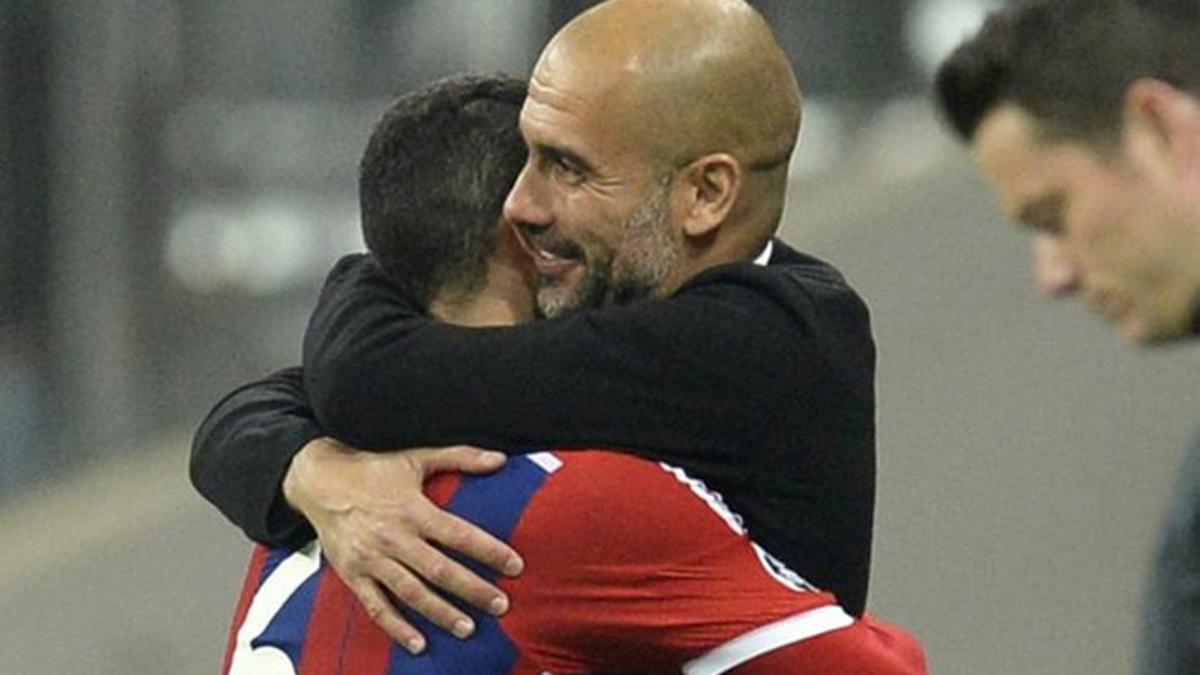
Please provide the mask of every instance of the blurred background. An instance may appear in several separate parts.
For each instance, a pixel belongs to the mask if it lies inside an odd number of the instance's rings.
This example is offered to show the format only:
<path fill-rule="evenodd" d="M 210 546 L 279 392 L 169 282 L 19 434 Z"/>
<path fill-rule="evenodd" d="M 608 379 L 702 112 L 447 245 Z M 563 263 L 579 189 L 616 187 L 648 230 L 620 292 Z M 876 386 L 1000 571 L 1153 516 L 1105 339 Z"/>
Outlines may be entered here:
<path fill-rule="evenodd" d="M 591 2 L 567 0 L 4 0 L 0 5 L 0 377 L 0 650 L 3 673 L 216 673 L 249 546 L 186 482 L 190 434 L 211 405 L 233 386 L 299 360 L 299 339 L 324 272 L 341 253 L 361 249 L 354 187 L 356 162 L 372 125 L 393 94 L 455 71 L 527 73 L 548 35 Z M 932 65 L 977 24 L 988 0 L 761 0 L 759 5 L 791 55 L 807 97 L 805 125 L 782 237 L 839 265 L 871 303 L 879 347 L 879 494 L 871 608 L 919 634 L 935 673 L 1116 675 L 1130 670 L 1141 587 L 1159 515 L 1197 409 L 1195 348 L 1132 350 L 1074 304 L 1042 301 L 1028 282 L 1026 240 L 1005 223 L 926 99 Z"/>

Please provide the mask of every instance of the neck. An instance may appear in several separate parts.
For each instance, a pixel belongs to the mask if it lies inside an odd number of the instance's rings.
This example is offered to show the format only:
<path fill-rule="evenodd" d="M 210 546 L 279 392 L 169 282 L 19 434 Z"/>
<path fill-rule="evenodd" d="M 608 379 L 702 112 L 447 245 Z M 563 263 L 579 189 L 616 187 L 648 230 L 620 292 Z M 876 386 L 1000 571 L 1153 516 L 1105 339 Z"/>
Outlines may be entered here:
<path fill-rule="evenodd" d="M 511 249 L 513 244 L 506 235 L 489 259 L 487 272 L 483 286 L 468 293 L 449 290 L 438 293 L 429 304 L 429 312 L 434 318 L 447 323 L 472 327 L 505 326 L 531 321 L 535 315 L 535 280 L 532 272 L 524 262 L 524 255 Z"/>
<path fill-rule="evenodd" d="M 745 230 L 740 231 L 730 227 L 730 231 L 722 233 L 724 237 L 713 237 L 718 241 L 686 242 L 684 250 L 684 264 L 665 286 L 666 295 L 672 293 L 693 277 L 716 266 L 728 264 L 752 262 L 762 253 L 764 248 L 772 238 L 772 234 L 755 233 Z"/>
<path fill-rule="evenodd" d="M 493 292 L 486 287 L 481 291 L 467 295 L 452 294 L 448 297 L 439 296 L 430 303 L 429 312 L 436 320 L 451 324 L 470 327 L 507 326 L 532 320 L 533 312 L 532 302 L 527 300 L 523 302 Z"/>

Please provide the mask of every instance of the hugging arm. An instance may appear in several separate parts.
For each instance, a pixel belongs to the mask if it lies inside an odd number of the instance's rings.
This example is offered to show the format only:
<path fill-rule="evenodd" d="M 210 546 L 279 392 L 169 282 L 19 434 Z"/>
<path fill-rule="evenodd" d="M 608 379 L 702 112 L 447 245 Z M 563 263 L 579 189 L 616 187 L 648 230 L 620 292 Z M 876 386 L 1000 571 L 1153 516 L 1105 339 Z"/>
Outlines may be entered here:
<path fill-rule="evenodd" d="M 730 501 L 764 545 L 819 587 L 833 591 L 852 614 L 862 613 L 867 588 L 874 489 L 874 351 L 865 304 L 829 266 L 778 246 L 770 266 L 735 264 L 708 269 L 668 298 L 584 312 L 567 317 L 504 328 L 467 328 L 437 323 L 410 309 L 365 256 L 342 259 L 328 278 L 304 339 L 305 381 L 318 421 L 334 436 L 356 447 L 375 449 L 469 443 L 513 453 L 551 445 L 556 449 L 607 448 L 688 468 Z"/>
<path fill-rule="evenodd" d="M 291 368 L 275 372 L 263 379 L 238 388 L 220 400 L 207 415 L 194 436 L 189 465 L 190 477 L 197 490 L 254 541 L 270 545 L 297 547 L 314 537 L 313 530 L 301 515 L 288 507 L 281 497 L 281 484 L 293 457 L 310 442 L 325 435 L 316 421 L 303 386 L 301 369 Z"/>
<path fill-rule="evenodd" d="M 825 332 L 805 324 L 820 317 L 795 317 L 776 295 L 779 278 L 746 264 L 708 272 L 670 299 L 586 312 L 562 319 L 501 328 L 466 328 L 434 322 L 411 310 L 366 257 L 352 257 L 341 260 L 327 282 L 305 338 L 305 380 L 318 420 L 335 436 L 357 447 L 380 449 L 428 444 L 472 443 L 517 452 L 551 441 L 558 447 L 615 447 L 673 462 L 727 461 L 772 424 L 781 406 L 799 405 L 811 394 L 824 353 L 816 344 Z"/>
<path fill-rule="evenodd" d="M 438 471 L 490 471 L 503 462 L 503 457 L 466 448 L 415 451 L 411 453 L 358 453 L 325 436 L 311 412 L 298 368 L 290 368 L 239 388 L 221 400 L 212 410 L 195 434 L 190 465 L 191 480 L 199 491 L 252 539 L 269 545 L 298 548 L 319 534 L 324 555 L 378 624 L 401 644 L 419 646 L 424 640 L 396 609 L 389 595 L 448 631 L 468 616 L 426 587 L 426 582 L 488 611 L 502 592 L 430 545 L 435 542 L 501 570 L 517 553 L 470 523 L 442 511 L 424 498 L 393 499 L 396 487 L 409 480 L 418 496 L 424 477 Z M 322 492 L 316 494 L 306 490 L 306 470 L 320 472 Z"/>
<path fill-rule="evenodd" d="M 362 255 L 346 258 L 332 271 L 306 336 L 304 381 L 321 430 L 353 446 L 375 449 L 469 443 L 513 452 L 553 443 L 557 448 L 610 446 L 645 457 L 684 464 L 711 479 L 714 486 L 746 484 L 748 474 L 771 483 L 789 475 L 813 482 L 811 491 L 787 490 L 787 503 L 742 490 L 742 496 L 771 520 L 746 514 L 771 546 L 799 569 L 813 569 L 812 580 L 837 592 L 851 612 L 861 611 L 869 549 L 873 454 L 873 350 L 865 307 L 832 269 L 794 253 L 784 273 L 740 264 L 702 273 L 672 298 L 507 329 L 466 329 L 434 323 L 395 294 Z M 307 459 L 330 460 L 320 469 L 288 475 L 312 494 L 336 507 L 341 485 L 356 483 L 339 469 L 356 466 L 339 453 L 302 453 L 291 463 L 298 446 L 257 449 L 248 459 L 217 455 L 213 461 L 244 464 L 243 492 L 225 495 L 243 503 L 223 510 L 266 523 L 280 513 L 280 472 L 303 467 Z M 416 503 L 412 492 L 369 495 L 362 489 L 342 507 L 367 508 L 386 496 L 396 503 Z M 419 527 L 403 536 L 457 545 L 454 535 L 429 531 Z M 398 458 L 387 466 L 410 483 L 422 477 Z M 504 559 L 473 555 L 498 568 Z M 839 450 L 834 462 L 821 455 L 827 448 Z M 847 534 L 825 545 L 827 531 Z M 810 517 L 791 528 L 802 508 Z"/>

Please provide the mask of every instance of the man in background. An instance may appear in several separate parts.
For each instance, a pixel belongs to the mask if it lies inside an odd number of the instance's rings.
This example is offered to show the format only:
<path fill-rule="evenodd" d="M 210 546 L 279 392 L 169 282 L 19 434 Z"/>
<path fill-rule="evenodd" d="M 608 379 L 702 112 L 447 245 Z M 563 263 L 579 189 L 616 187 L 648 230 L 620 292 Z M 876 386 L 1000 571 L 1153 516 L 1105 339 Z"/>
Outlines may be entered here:
<path fill-rule="evenodd" d="M 1031 0 L 994 12 L 979 32 L 943 63 L 936 82 L 940 105 L 958 134 L 970 144 L 977 164 L 998 195 L 1003 211 L 1032 234 L 1033 275 L 1040 290 L 1054 297 L 1078 296 L 1131 342 L 1146 345 L 1178 342 L 1195 336 L 1200 325 L 1200 52 L 1200 4 L 1192 0 Z M 1200 446 L 1188 453 L 1159 540 L 1147 592 L 1138 667 L 1143 674 L 1200 673 Z"/>

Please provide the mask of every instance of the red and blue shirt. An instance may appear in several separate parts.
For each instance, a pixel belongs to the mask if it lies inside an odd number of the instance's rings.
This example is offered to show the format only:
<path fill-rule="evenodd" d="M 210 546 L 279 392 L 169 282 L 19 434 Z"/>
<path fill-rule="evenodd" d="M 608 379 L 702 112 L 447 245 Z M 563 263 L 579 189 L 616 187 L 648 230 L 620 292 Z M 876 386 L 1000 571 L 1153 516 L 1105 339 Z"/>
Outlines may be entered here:
<path fill-rule="evenodd" d="M 908 675 L 925 672 L 920 646 L 905 632 L 867 617 L 856 621 L 841 609 L 831 594 L 820 592 L 753 542 L 720 497 L 680 469 L 611 452 L 574 451 L 567 453 L 537 453 L 514 457 L 498 472 L 484 476 L 436 475 L 425 491 L 444 508 L 479 525 L 520 552 L 527 565 L 519 578 L 501 578 L 471 561 L 466 564 L 509 594 L 512 609 L 500 619 L 471 611 L 478 629 L 468 640 L 459 640 L 412 614 L 407 617 L 428 639 L 427 651 L 414 657 L 377 628 L 313 543 L 299 551 L 259 547 L 254 552 L 235 615 L 223 671 L 231 675 L 448 675 L 640 672 L 710 675 L 727 672 L 752 673 L 852 672 L 867 675 Z"/>

